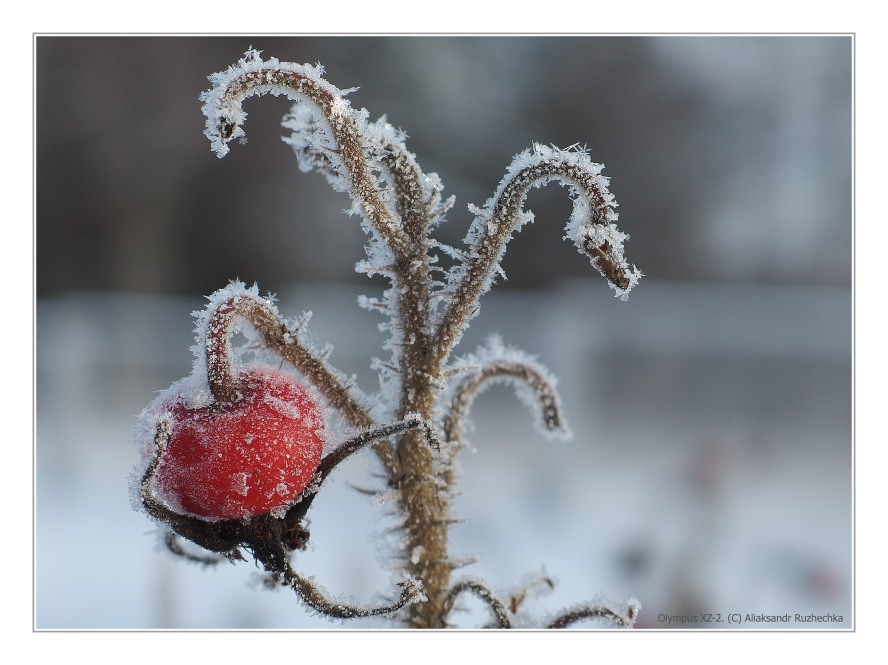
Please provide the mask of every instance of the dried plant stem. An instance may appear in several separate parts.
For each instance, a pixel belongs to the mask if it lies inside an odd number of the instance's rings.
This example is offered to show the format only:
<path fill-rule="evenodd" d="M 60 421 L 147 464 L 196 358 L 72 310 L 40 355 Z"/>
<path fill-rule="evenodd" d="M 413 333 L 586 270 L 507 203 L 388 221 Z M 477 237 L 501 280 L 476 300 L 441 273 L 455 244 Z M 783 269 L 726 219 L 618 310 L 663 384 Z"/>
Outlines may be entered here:
<path fill-rule="evenodd" d="M 415 436 L 404 436 L 399 447 L 404 473 L 399 485 L 399 502 L 405 527 L 405 570 L 422 581 L 427 602 L 410 607 L 407 621 L 416 628 L 431 628 L 441 609 L 444 595 L 449 584 L 451 569 L 448 559 L 448 538 L 450 506 L 448 493 L 441 491 L 440 483 L 432 472 L 433 464 L 432 456 L 427 450 L 415 445 Z"/>
<path fill-rule="evenodd" d="M 610 607 L 594 604 L 583 606 L 560 615 L 546 626 L 551 629 L 562 629 L 567 628 L 583 620 L 601 618 L 610 620 L 617 626 L 623 628 L 632 628 L 639 612 L 640 606 L 636 601 L 630 601 L 625 616 Z"/>
<path fill-rule="evenodd" d="M 371 223 L 374 230 L 397 255 L 403 255 L 407 244 L 407 239 L 398 221 L 394 219 L 381 196 L 367 160 L 362 134 L 351 114 L 349 105 L 336 89 L 321 79 L 316 79 L 299 71 L 272 65 L 243 72 L 229 80 L 219 95 L 212 100 L 218 108 L 217 125 L 213 129 L 223 145 L 239 134 L 239 125 L 244 116 L 240 106 L 245 99 L 256 94 L 285 94 L 294 101 L 304 101 L 317 108 L 320 116 L 324 118 L 338 146 L 338 154 L 349 177 L 349 184 L 356 198 L 361 204 L 362 213 Z"/>
<path fill-rule="evenodd" d="M 520 170 L 509 179 L 497 197 L 492 212 L 483 212 L 490 217 L 483 220 L 485 227 L 482 235 L 475 244 L 474 254 L 469 257 L 462 280 L 454 291 L 448 307 L 436 332 L 432 345 L 436 354 L 432 367 L 437 370 L 444 365 L 466 326 L 478 307 L 478 301 L 489 285 L 507 242 L 523 220 L 522 207 L 528 191 L 534 186 L 556 178 L 574 186 L 580 195 L 587 198 L 591 216 L 590 224 L 606 227 L 613 217 L 611 197 L 603 188 L 596 173 L 564 158 L 544 158 Z M 612 256 L 612 248 L 591 242 L 582 244 L 582 249 L 611 283 L 622 289 L 627 289 L 630 281 L 621 266 L 621 257 Z"/>
<path fill-rule="evenodd" d="M 305 101 L 315 108 L 337 144 L 335 149 L 354 200 L 374 231 L 394 255 L 394 265 L 389 268 L 395 290 L 404 287 L 393 316 L 400 322 L 402 333 L 398 362 L 401 374 L 400 418 L 414 412 L 421 418 L 431 418 L 436 396 L 432 383 L 438 372 L 429 372 L 430 343 L 429 270 L 427 247 L 428 215 L 420 204 L 422 189 L 419 180 L 420 171 L 406 151 L 391 150 L 383 161 L 398 193 L 398 209 L 409 231 L 393 216 L 382 197 L 366 157 L 369 147 L 359 131 L 348 104 L 333 86 L 294 68 L 278 66 L 276 62 L 219 77 L 220 86 L 206 95 L 207 133 L 220 155 L 227 151 L 227 142 L 243 133 L 239 125 L 245 120 L 240 103 L 253 94 L 283 93 L 293 99 Z M 393 487 L 397 489 L 406 533 L 404 546 L 407 571 L 423 581 L 429 602 L 411 608 L 410 623 L 431 626 L 449 582 L 446 518 L 449 514 L 449 497 L 440 491 L 434 472 L 434 458 L 417 431 L 403 435 L 394 452 L 386 443 L 375 447 Z M 297 345 L 267 309 L 255 302 L 242 304 L 251 322 L 270 345 L 308 377 L 355 426 L 369 427 L 373 422 L 317 359 Z M 221 394 L 230 399 L 235 391 L 233 378 L 216 373 Z M 325 168 L 333 169 L 332 157 L 324 155 Z"/>
<path fill-rule="evenodd" d="M 395 197 L 397 210 L 411 247 L 424 247 L 428 237 L 430 217 L 430 207 L 423 199 L 422 172 L 414 157 L 403 146 L 388 142 L 383 146 L 384 150 L 380 158 L 380 163 L 389 175 L 396 193 Z"/>
<path fill-rule="evenodd" d="M 400 421 L 391 424 L 373 428 L 355 436 L 340 445 L 323 459 L 317 471 L 318 481 L 318 486 L 325 480 L 329 473 L 350 456 L 372 443 L 412 430 L 419 430 L 423 436 L 424 443 L 437 452 L 441 445 L 436 434 L 426 420 L 420 418 L 414 414 Z"/>
<path fill-rule="evenodd" d="M 401 413 L 413 425 L 395 429 L 382 436 L 390 436 L 409 429 L 401 438 L 396 451 L 385 441 L 376 445 L 377 453 L 387 469 L 391 485 L 396 488 L 406 527 L 405 550 L 410 556 L 405 568 L 409 574 L 423 581 L 428 602 L 411 606 L 411 621 L 417 625 L 431 625 L 430 613 L 440 611 L 440 599 L 448 586 L 451 569 L 448 559 L 447 540 L 449 497 L 440 491 L 440 483 L 435 474 L 434 451 L 428 444 L 428 432 L 414 423 L 431 419 L 436 392 L 424 372 L 405 372 Z M 233 373 L 230 355 L 230 337 L 238 321 L 246 321 L 259 333 L 266 347 L 278 354 L 311 380 L 329 402 L 355 426 L 372 429 L 375 424 L 367 413 L 353 398 L 348 389 L 317 355 L 300 342 L 298 335 L 287 326 L 268 303 L 250 295 L 237 295 L 224 300 L 213 311 L 207 324 L 206 357 L 209 382 L 215 398 L 221 401 L 237 400 L 237 380 Z M 404 361 L 406 367 L 416 367 L 416 345 L 404 345 Z M 336 465 L 327 460 L 326 465 L 331 468 Z"/>
<path fill-rule="evenodd" d="M 423 581 L 427 602 L 409 607 L 409 622 L 418 627 L 429 627 L 440 610 L 441 599 L 449 584 L 448 541 L 449 493 L 442 492 L 436 469 L 434 453 L 423 443 L 420 431 L 412 431 L 401 437 L 397 452 L 398 466 L 394 476 L 405 527 L 404 551 L 406 571 Z M 399 358 L 402 380 L 400 418 L 412 412 L 429 421 L 433 417 L 437 391 L 428 368 L 430 353 L 428 315 L 428 258 L 424 255 L 414 257 L 409 263 L 399 265 L 399 275 L 397 281 L 411 285 L 399 302 L 404 338 Z"/>
<path fill-rule="evenodd" d="M 442 628 L 447 626 L 447 620 L 455 607 L 456 599 L 462 594 L 468 592 L 473 594 L 486 603 L 494 618 L 494 627 L 504 629 L 511 629 L 511 622 L 508 611 L 502 602 L 484 583 L 477 580 L 466 579 L 456 583 L 449 591 L 445 597 L 436 627 Z"/>
<path fill-rule="evenodd" d="M 394 188 L 397 211 L 409 240 L 405 254 L 390 246 L 396 258 L 390 274 L 393 281 L 392 290 L 399 294 L 395 301 L 396 311 L 391 312 L 393 329 L 401 329 L 397 360 L 401 380 L 399 418 L 414 414 L 425 420 L 431 420 L 437 398 L 438 382 L 428 369 L 431 355 L 430 292 L 430 267 L 427 247 L 431 207 L 423 200 L 422 173 L 413 156 L 401 145 L 388 141 L 379 160 Z M 416 430 L 405 433 L 398 441 L 396 460 L 380 455 L 389 477 L 389 484 L 396 488 L 404 531 L 403 550 L 404 568 L 410 575 L 423 581 L 427 602 L 409 606 L 407 622 L 417 627 L 431 627 L 449 582 L 451 570 L 448 560 L 449 493 L 441 491 L 441 484 L 436 474 L 435 454 L 423 439 L 422 432 Z"/>
<path fill-rule="evenodd" d="M 371 238 L 362 272 L 382 274 L 391 281 L 383 299 L 364 302 L 389 316 L 391 358 L 380 376 L 386 388 L 384 409 L 392 424 L 380 425 L 373 417 L 378 411 L 284 321 L 274 306 L 255 291 L 221 295 L 203 321 L 207 378 L 215 401 L 225 404 L 240 400 L 237 371 L 232 362 L 230 338 L 241 321 L 253 327 L 266 347 L 298 370 L 358 434 L 324 458 L 315 478 L 314 492 L 335 466 L 372 442 L 400 511 L 401 567 L 407 577 L 398 601 L 369 610 L 329 600 L 319 588 L 290 568 L 289 553 L 304 548 L 308 535 L 301 522 L 315 494 L 308 494 L 289 508 L 284 518 L 255 517 L 252 532 L 235 522 L 212 528 L 171 512 L 151 495 L 150 486 L 171 429 L 168 420 L 157 423 L 155 456 L 142 477 L 142 501 L 151 516 L 213 552 L 233 557 L 242 545 L 282 583 L 293 588 L 318 613 L 341 618 L 397 613 L 406 624 L 421 628 L 444 626 L 458 596 L 469 591 L 487 603 L 501 629 L 511 627 L 508 610 L 483 582 L 464 580 L 451 587 L 452 570 L 462 564 L 449 555 L 448 542 L 454 486 L 453 457 L 463 439 L 463 423 L 476 394 L 490 381 L 507 380 L 520 384 L 540 410 L 542 427 L 551 433 L 566 432 L 553 379 L 532 361 L 513 355 L 484 358 L 475 371 L 458 362 L 449 367 L 451 355 L 497 273 L 508 240 L 531 217 L 521 209 L 529 189 L 556 179 L 570 187 L 575 205 L 566 233 L 622 296 L 642 274 L 628 267 L 622 255 L 622 235 L 614 225 L 616 205 L 597 166 L 584 152 L 538 147 L 517 156 L 488 207 L 477 211 L 464 254 L 430 239 L 431 228 L 442 221 L 449 204 L 441 204 L 438 176 L 424 174 L 403 142 L 404 136 L 382 120 L 368 124 L 366 111 L 354 111 L 340 90 L 323 79 L 321 68 L 263 59 L 253 48 L 234 67 L 210 77 L 214 87 L 202 95 L 207 122 L 206 133 L 219 157 L 225 156 L 230 141 L 244 136 L 242 101 L 253 95 L 276 94 L 300 102 L 286 119 L 301 168 L 321 171 L 335 188 L 347 191 Z M 554 620 L 551 627 L 563 627 L 588 616 L 606 616 L 619 623 L 620 615 L 598 606 L 587 606 Z M 457 260 L 444 282 L 432 278 L 433 247 L 441 249 Z M 448 405 L 443 425 L 451 450 L 443 456 L 432 423 Z M 447 406 L 441 397 L 456 370 L 465 374 Z"/>
<path fill-rule="evenodd" d="M 464 438 L 464 423 L 474 399 L 486 383 L 506 379 L 514 379 L 520 381 L 532 390 L 540 410 L 540 421 L 548 431 L 559 431 L 565 428 L 559 399 L 550 381 L 540 369 L 533 367 L 529 363 L 505 359 L 497 359 L 489 362 L 462 380 L 454 390 L 449 409 L 444 419 L 444 431 L 446 440 L 461 443 Z"/>
<path fill-rule="evenodd" d="M 331 600 L 324 593 L 313 581 L 298 574 L 287 563 L 283 576 L 283 583 L 294 589 L 307 605 L 320 614 L 330 617 L 341 619 L 347 619 L 394 614 L 411 603 L 415 603 L 423 598 L 421 587 L 417 582 L 409 580 L 400 583 L 401 591 L 398 599 L 390 603 L 374 607 L 367 607 L 356 605 L 340 600 Z"/>
<path fill-rule="evenodd" d="M 268 303 L 259 298 L 246 294 L 233 296 L 222 302 L 214 309 L 207 324 L 208 331 L 205 346 L 208 380 L 215 399 L 222 403 L 237 400 L 237 380 L 232 371 L 230 337 L 238 321 L 246 321 L 259 333 L 266 347 L 277 354 L 310 380 L 323 396 L 353 427 L 371 428 L 375 423 L 364 407 L 353 397 L 347 385 L 329 369 L 327 363 L 300 340 L 297 331 L 291 330 Z M 377 455 L 392 465 L 394 453 L 389 444 L 382 443 L 377 446 Z"/>
<path fill-rule="evenodd" d="M 170 552 L 192 562 L 201 564 L 205 566 L 214 566 L 226 560 L 243 559 L 238 550 L 237 556 L 230 557 L 195 554 L 187 550 L 182 546 L 176 533 L 168 530 L 164 535 L 164 543 Z"/>

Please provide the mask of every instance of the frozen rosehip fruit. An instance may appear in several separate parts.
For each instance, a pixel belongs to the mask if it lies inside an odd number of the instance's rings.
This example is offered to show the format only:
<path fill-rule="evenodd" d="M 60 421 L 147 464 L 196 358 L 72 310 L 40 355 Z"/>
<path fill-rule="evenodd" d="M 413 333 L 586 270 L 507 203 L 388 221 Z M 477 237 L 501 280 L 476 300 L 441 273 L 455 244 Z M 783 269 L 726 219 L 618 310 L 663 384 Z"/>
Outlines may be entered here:
<path fill-rule="evenodd" d="M 238 391 L 241 397 L 232 403 L 215 403 L 197 408 L 190 407 L 181 395 L 173 396 L 162 407 L 170 415 L 172 423 L 169 441 L 161 459 L 155 478 L 155 487 L 159 495 L 179 512 L 216 519 L 240 519 L 264 514 L 297 498 L 311 481 L 321 460 L 323 419 L 320 410 L 302 386 L 290 374 L 265 366 L 245 366 L 238 372 Z"/>

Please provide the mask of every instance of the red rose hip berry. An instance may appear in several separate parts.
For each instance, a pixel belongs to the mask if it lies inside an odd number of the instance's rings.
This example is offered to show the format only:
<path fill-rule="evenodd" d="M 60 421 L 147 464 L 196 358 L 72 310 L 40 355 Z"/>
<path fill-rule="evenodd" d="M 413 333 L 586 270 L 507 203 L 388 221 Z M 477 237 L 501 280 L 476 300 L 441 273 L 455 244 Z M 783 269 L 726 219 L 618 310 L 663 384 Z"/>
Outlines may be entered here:
<path fill-rule="evenodd" d="M 237 377 L 239 398 L 231 403 L 217 402 L 198 408 L 190 408 L 180 394 L 164 405 L 172 420 L 170 436 L 155 477 L 156 490 L 176 511 L 208 518 L 239 519 L 261 515 L 295 500 L 312 480 L 321 460 L 323 419 L 320 410 L 302 386 L 290 374 L 264 366 L 247 366 L 240 369 Z"/>

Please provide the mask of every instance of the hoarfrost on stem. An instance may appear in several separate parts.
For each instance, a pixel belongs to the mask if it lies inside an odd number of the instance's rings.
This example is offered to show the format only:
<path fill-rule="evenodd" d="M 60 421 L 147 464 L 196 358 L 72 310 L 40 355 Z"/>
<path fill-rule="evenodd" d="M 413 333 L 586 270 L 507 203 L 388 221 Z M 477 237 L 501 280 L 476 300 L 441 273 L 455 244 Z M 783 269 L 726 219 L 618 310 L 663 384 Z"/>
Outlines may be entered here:
<path fill-rule="evenodd" d="M 185 552 L 176 539 L 185 538 L 217 555 L 199 560 L 240 559 L 246 550 L 267 570 L 271 584 L 291 587 L 313 611 L 338 619 L 390 614 L 409 627 L 444 627 L 461 594 L 472 593 L 490 607 L 494 627 L 512 627 L 526 595 L 546 575 L 504 600 L 478 579 L 451 580 L 453 570 L 471 562 L 451 555 L 448 546 L 449 529 L 459 521 L 450 514 L 458 478 L 456 457 L 465 444 L 465 426 L 474 398 L 489 385 L 504 382 L 514 386 L 544 437 L 570 436 L 553 375 L 535 359 L 493 337 L 473 353 L 454 359 L 452 353 L 480 306 L 480 298 L 503 273 L 500 263 L 510 238 L 534 216 L 523 208 L 528 191 L 555 180 L 568 188 L 574 206 L 564 232 L 623 300 L 643 275 L 622 255 L 627 236 L 616 227 L 616 203 L 600 166 L 575 145 L 565 150 L 537 144 L 515 156 L 493 195 L 482 207 L 468 206 L 475 217 L 459 250 L 431 237 L 453 205 L 436 173 L 424 173 L 406 144 L 407 135 L 382 117 L 371 123 L 366 109 L 354 110 L 346 99 L 348 92 L 325 81 L 323 68 L 265 59 L 252 47 L 231 68 L 208 77 L 213 87 L 201 95 L 208 139 L 219 158 L 227 154 L 231 140 L 245 140 L 243 101 L 252 95 L 284 95 L 295 102 L 283 122 L 301 171 L 318 171 L 336 191 L 346 192 L 368 238 L 366 259 L 356 262 L 358 272 L 385 277 L 389 283 L 381 298 L 360 297 L 359 304 L 386 317 L 379 327 L 389 335 L 382 347 L 390 356 L 371 360 L 380 386 L 367 394 L 330 363 L 331 348 L 316 345 L 308 335 L 308 313 L 299 319 L 283 319 L 271 296 L 262 297 L 257 289 L 235 281 L 209 297 L 206 309 L 196 313 L 195 361 L 191 373 L 150 404 L 140 418 L 135 437 L 142 459 L 133 476 L 133 500 L 167 529 L 170 551 Z M 309 395 L 324 408 L 318 426 L 324 440 L 323 455 L 311 484 L 289 504 L 245 521 L 203 521 L 173 509 L 154 494 L 155 476 L 178 426 L 164 406 L 164 396 L 180 395 L 187 408 L 219 409 L 243 399 L 246 359 L 279 363 L 305 383 Z M 342 461 L 366 447 L 372 447 L 382 467 L 384 486 L 372 494 L 396 514 L 398 542 L 393 556 L 398 597 L 375 608 L 331 598 L 317 583 L 295 571 L 290 559 L 305 547 L 309 537 L 306 514 L 326 478 Z M 549 623 L 558 628 L 592 615 L 628 628 L 637 614 L 637 602 L 621 610 L 595 603 L 573 609 Z M 276 404 L 275 409 L 297 420 L 310 411 L 293 404 Z M 242 334 L 246 343 L 232 345 L 233 335 Z M 451 267 L 438 267 L 442 257 Z"/>

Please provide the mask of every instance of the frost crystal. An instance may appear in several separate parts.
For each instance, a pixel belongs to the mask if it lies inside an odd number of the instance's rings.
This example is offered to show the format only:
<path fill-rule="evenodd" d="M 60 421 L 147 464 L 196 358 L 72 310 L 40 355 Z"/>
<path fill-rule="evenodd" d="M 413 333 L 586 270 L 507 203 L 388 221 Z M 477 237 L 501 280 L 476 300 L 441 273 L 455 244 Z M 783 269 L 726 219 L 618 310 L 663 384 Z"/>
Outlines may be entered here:
<path fill-rule="evenodd" d="M 347 214 L 357 216 L 367 236 L 366 258 L 356 263 L 356 271 L 389 281 L 381 297 L 360 297 L 359 306 L 383 315 L 379 328 L 387 334 L 381 357 L 370 360 L 379 386 L 367 395 L 331 363 L 332 347 L 312 341 L 306 328 L 310 313 L 296 319 L 283 319 L 272 298 L 236 280 L 209 297 L 206 309 L 195 313 L 195 359 L 191 374 L 157 396 L 139 417 L 134 435 L 141 461 L 132 478 L 132 501 L 167 528 L 166 545 L 172 552 L 207 565 L 225 557 L 234 562 L 248 552 L 268 574 L 266 584 L 291 587 L 311 611 L 337 620 L 394 614 L 409 626 L 445 627 L 460 595 L 470 593 L 488 606 L 492 626 L 503 628 L 531 625 L 524 598 L 555 583 L 547 574 L 535 577 L 504 600 L 480 579 L 451 580 L 453 570 L 472 561 L 455 558 L 448 550 L 449 528 L 459 522 L 450 512 L 459 473 L 458 453 L 467 447 L 468 416 L 476 395 L 495 383 L 509 383 L 532 413 L 536 427 L 547 439 L 570 436 L 553 375 L 534 358 L 493 336 L 475 352 L 453 360 L 454 350 L 480 306 L 480 298 L 503 273 L 501 261 L 512 235 L 535 217 L 523 207 L 529 190 L 556 181 L 567 187 L 574 207 L 563 231 L 624 300 L 643 274 L 624 259 L 623 246 L 628 237 L 617 228 L 616 203 L 600 166 L 578 145 L 563 149 L 537 144 L 515 156 L 491 198 L 482 206 L 468 205 L 474 219 L 459 250 L 431 237 L 453 205 L 436 173 L 424 173 L 406 144 L 407 135 L 382 117 L 371 123 L 366 109 L 352 109 L 344 91 L 325 81 L 321 66 L 282 62 L 251 48 L 232 67 L 208 77 L 213 87 L 201 95 L 210 147 L 222 158 L 234 139 L 245 140 L 243 100 L 253 95 L 284 95 L 295 103 L 282 122 L 301 171 L 318 171 L 334 189 L 350 196 Z M 249 405 L 272 414 L 247 421 L 234 442 L 235 455 L 260 464 L 264 459 L 258 452 L 266 440 L 285 447 L 293 441 L 293 428 L 272 424 L 276 419 L 297 423 L 315 433 L 323 451 L 299 482 L 275 476 L 271 467 L 235 469 L 224 499 L 234 505 L 260 491 L 267 513 L 236 514 L 247 519 L 203 519 L 189 513 L 173 498 L 154 492 L 170 460 L 171 443 L 192 409 L 204 409 L 212 421 L 248 402 L 248 380 L 274 364 L 306 384 L 307 404 L 269 392 Z M 381 465 L 382 487 L 368 492 L 394 512 L 399 541 L 392 557 L 399 570 L 391 585 L 399 590 L 380 606 L 365 606 L 345 597 L 333 598 L 311 578 L 302 576 L 291 566 L 290 554 L 305 548 L 309 537 L 307 513 L 331 472 L 346 458 L 371 446 Z M 640 605 L 633 599 L 623 608 L 601 601 L 579 605 L 552 619 L 548 627 L 561 628 L 588 618 L 606 619 L 625 628 L 633 624 Z M 212 553 L 202 558 L 177 543 L 180 537 Z M 212 457 L 221 435 L 207 435 L 201 442 Z M 291 449 L 285 460 L 298 466 L 310 457 Z"/>

